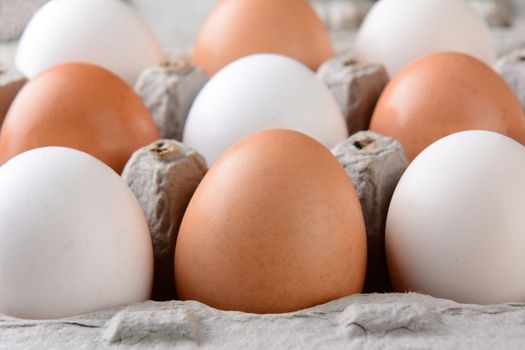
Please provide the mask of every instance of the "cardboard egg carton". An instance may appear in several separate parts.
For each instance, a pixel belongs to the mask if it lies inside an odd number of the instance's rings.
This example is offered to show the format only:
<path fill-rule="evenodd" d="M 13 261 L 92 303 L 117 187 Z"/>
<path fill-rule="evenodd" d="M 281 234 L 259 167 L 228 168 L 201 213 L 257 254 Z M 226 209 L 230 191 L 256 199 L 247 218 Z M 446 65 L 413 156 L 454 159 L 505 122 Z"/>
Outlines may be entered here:
<path fill-rule="evenodd" d="M 417 294 L 399 294 L 388 293 L 355 295 L 309 309 L 287 314 L 271 315 L 259 315 L 220 311 L 194 301 L 149 302 L 120 307 L 91 314 L 55 320 L 21 320 L 0 314 L 0 349 L 39 348 L 68 349 L 72 348 L 103 349 L 117 348 L 136 349 L 160 349 L 200 347 L 214 349 L 248 348 L 253 349 L 280 348 L 299 348 L 303 349 L 336 348 L 360 349 L 368 347 L 377 348 L 422 348 L 427 349 L 462 348 L 491 349 L 502 347 L 506 349 L 522 349 L 525 342 L 525 334 L 522 329 L 525 316 L 525 305 L 478 306 L 461 304 Z M 370 261 L 366 284 L 367 291 L 389 291 L 389 286 L 384 257 L 384 223 L 390 198 L 398 180 L 408 164 L 402 148 L 397 141 L 366 131 L 360 131 L 332 150 L 354 182 L 364 213 L 367 229 Z M 148 160 L 148 169 L 164 169 L 165 178 L 178 178 L 173 173 L 193 171 L 185 160 L 158 159 L 145 154 L 143 158 L 137 155 L 147 152 L 164 152 L 167 142 L 151 150 L 139 150 L 134 161 Z M 343 64 L 336 74 L 345 76 L 348 67 Z M 178 197 L 170 192 L 160 192 L 152 188 L 159 195 Z M 172 79 L 173 84 L 187 84 L 183 79 Z M 157 213 L 147 202 L 147 213 Z M 141 198 L 150 198 L 147 193 L 136 193 Z M 160 258 L 164 264 L 171 264 L 172 260 Z M 139 186 L 133 191 L 145 191 L 144 186 Z M 162 198 L 157 198 L 156 203 L 166 203 Z M 187 184 L 179 184 L 176 191 L 183 188 Z M 365 99 L 363 103 L 370 104 L 373 99 Z M 372 110 L 371 106 L 365 105 L 364 110 Z M 202 166 L 195 169 L 202 174 Z M 144 169 L 141 163 L 135 169 Z M 361 122 L 366 124 L 368 115 Z M 175 93 L 181 89 L 169 89 Z M 368 86 L 365 78 L 364 89 Z"/>
<path fill-rule="evenodd" d="M 259 315 L 220 311 L 194 301 L 146 302 L 58 320 L 21 320 L 0 314 L 0 349 L 69 349 L 73 348 L 98 349 L 150 349 L 193 348 L 228 349 L 245 348 L 252 349 L 285 348 L 317 349 L 321 348 L 348 349 L 379 348 L 398 349 L 523 349 L 525 345 L 525 304 L 485 306 L 460 304 L 419 294 L 401 294 L 387 293 L 354 295 L 323 305 L 293 313 L 273 315 Z M 381 259 L 383 247 L 384 221 L 389 200 L 397 181 L 408 164 L 399 143 L 370 132 L 355 132 L 365 129 L 378 96 L 388 79 L 378 66 L 355 62 L 345 54 L 327 63 L 319 75 L 332 89 L 349 123 L 348 128 L 354 136 L 332 150 L 356 185 L 366 219 L 372 268 L 367 277 L 367 291 L 389 290 L 385 261 Z M 162 97 L 166 102 L 171 98 L 183 101 L 167 109 L 159 108 L 157 120 L 166 122 L 170 117 L 183 122 L 188 108 L 188 99 L 195 97 L 197 86 L 202 86 L 204 78 L 199 75 L 198 80 L 188 80 L 188 68 L 168 70 L 164 67 L 150 70 L 143 79 L 150 78 L 148 84 L 171 84 L 165 95 L 154 97 L 149 107 L 154 106 Z M 11 68 L 0 69 L 0 112 L 7 107 L 25 79 Z M 499 46 L 501 53 L 525 41 L 519 20 L 514 31 L 510 29 L 495 30 L 495 41 L 504 36 L 507 41 Z M 350 35 L 339 27 L 331 33 L 338 53 L 346 53 Z M 165 171 L 189 171 L 183 164 L 164 163 Z M 136 88 L 143 92 L 145 103 L 151 97 L 145 88 Z M 353 96 L 365 96 L 356 104 Z M 514 64 L 524 64 L 519 60 L 506 60 Z M 328 1 L 322 6 L 334 6 Z M 386 183 L 377 179 L 390 179 Z"/>
<path fill-rule="evenodd" d="M 26 0 L 22 1 L 18 0 L 3 0 L 0 4 L 0 42 L 9 42 L 18 39 L 26 25 L 35 11 L 48 0 Z"/>
<path fill-rule="evenodd" d="M 525 305 L 506 305 L 482 306 L 458 304 L 450 301 L 417 294 L 372 294 L 351 296 L 327 304 L 293 313 L 270 315 L 258 315 L 235 312 L 223 312 L 193 301 L 148 302 L 65 319 L 44 321 L 23 321 L 0 315 L 0 349 L 197 349 L 360 349 L 462 349 L 491 350 L 495 349 L 522 350 L 525 343 L 523 324 L 525 317 Z"/>

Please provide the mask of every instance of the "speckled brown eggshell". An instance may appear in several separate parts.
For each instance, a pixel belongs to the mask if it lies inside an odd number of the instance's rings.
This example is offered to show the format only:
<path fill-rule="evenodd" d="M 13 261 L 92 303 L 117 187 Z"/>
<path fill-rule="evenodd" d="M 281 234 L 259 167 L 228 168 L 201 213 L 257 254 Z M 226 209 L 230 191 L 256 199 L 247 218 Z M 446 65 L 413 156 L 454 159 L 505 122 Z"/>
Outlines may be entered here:
<path fill-rule="evenodd" d="M 102 161 L 120 173 L 128 159 L 135 150 L 154 141 L 159 138 L 158 131 L 148 110 L 129 85 L 107 70 L 93 65 L 81 63 L 68 63 L 51 68 L 32 80 L 22 89 L 9 109 L 0 134 L 0 165 L 16 155 L 30 149 L 46 146 L 62 146 L 77 149 L 88 153 Z"/>
<path fill-rule="evenodd" d="M 184 216 L 177 240 L 175 258 L 175 278 L 178 295 L 183 300 L 197 300 L 219 309 L 261 313 L 279 313 L 302 309 L 362 291 L 366 267 L 366 235 L 360 204 L 351 181 L 335 158 L 319 143 L 306 135 L 293 131 L 276 129 L 253 134 L 228 150 L 212 167 L 196 191 Z"/>
<path fill-rule="evenodd" d="M 192 63 L 203 68 L 210 76 L 214 74 L 224 66 L 242 57 L 259 53 L 273 53 L 288 56 L 302 62 L 313 70 L 317 70 L 320 65 L 334 54 L 329 36 L 323 24 L 310 5 L 307 0 L 221 0 L 206 19 L 195 44 L 192 59 Z"/>
<path fill-rule="evenodd" d="M 439 139 L 456 132 L 473 129 L 494 131 L 508 136 L 525 145 L 525 119 L 519 102 L 509 87 L 490 67 L 473 57 L 459 53 L 446 52 L 427 56 L 406 67 L 387 86 L 376 107 L 371 122 L 370 129 L 381 134 L 395 138 L 402 143 L 410 160 L 414 159 L 422 150 Z"/>

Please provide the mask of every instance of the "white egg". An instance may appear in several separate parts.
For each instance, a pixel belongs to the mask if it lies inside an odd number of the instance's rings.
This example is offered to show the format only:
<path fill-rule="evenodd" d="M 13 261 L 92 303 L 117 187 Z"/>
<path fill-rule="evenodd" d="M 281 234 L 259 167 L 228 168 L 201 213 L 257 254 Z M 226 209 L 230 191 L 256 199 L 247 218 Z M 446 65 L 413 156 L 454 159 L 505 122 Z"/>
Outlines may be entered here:
<path fill-rule="evenodd" d="M 437 141 L 422 152 L 411 164 L 397 186 L 390 205 L 386 227 L 386 248 L 388 265 L 393 285 L 397 291 L 414 291 L 466 303 L 490 304 L 514 302 L 525 302 L 525 253 L 525 147 L 508 137 L 488 131 L 467 131 L 454 134 Z"/>
<path fill-rule="evenodd" d="M 15 63 L 18 69 L 28 77 L 32 78 L 47 68 L 59 64 L 72 61 L 78 61 L 90 63 L 101 66 L 111 71 L 133 85 L 141 72 L 145 68 L 159 63 L 164 60 L 164 55 L 157 40 L 145 23 L 128 5 L 119 0 L 54 0 L 48 2 L 34 15 L 23 34 L 16 54 Z"/>
<path fill-rule="evenodd" d="M 183 138 L 184 143 L 198 150 L 207 160 L 210 165 L 228 148 L 250 134 L 255 132 L 273 128 L 291 129 L 302 132 L 316 139 L 330 149 L 348 136 L 345 120 L 336 101 L 327 88 L 310 69 L 295 60 L 275 54 L 258 54 L 239 59 L 224 68 L 213 77 L 198 95 L 190 111 L 185 127 Z"/>
<path fill-rule="evenodd" d="M 93 157 L 79 151 L 60 147 L 48 147 L 28 151 L 13 158 L 0 168 L 0 312 L 19 318 L 41 319 L 56 318 L 91 312 L 120 305 L 144 301 L 150 297 L 153 274 L 153 252 L 148 227 L 142 210 L 132 192 L 114 171 Z"/>
<path fill-rule="evenodd" d="M 496 58 L 490 33 L 482 17 L 464 0 L 381 0 L 375 4 L 365 19 L 358 33 L 354 49 L 356 56 L 361 60 L 369 62 L 379 62 L 385 65 L 390 75 L 394 76 L 405 66 L 416 59 L 429 54 L 442 51 L 456 51 L 469 54 L 491 65 Z"/>

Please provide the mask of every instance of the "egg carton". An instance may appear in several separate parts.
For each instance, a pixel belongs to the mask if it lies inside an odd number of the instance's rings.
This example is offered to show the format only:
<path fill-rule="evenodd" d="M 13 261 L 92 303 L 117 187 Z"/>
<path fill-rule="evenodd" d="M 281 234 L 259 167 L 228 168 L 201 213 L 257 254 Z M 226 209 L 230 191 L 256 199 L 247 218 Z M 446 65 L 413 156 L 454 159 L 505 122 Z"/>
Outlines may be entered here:
<path fill-rule="evenodd" d="M 0 315 L 0 349 L 35 348 L 134 348 L 139 349 L 180 347 L 229 348 L 354 348 L 373 347 L 433 349 L 474 347 L 480 349 L 499 347 L 522 349 L 525 343 L 525 334 L 522 330 L 525 313 L 525 305 L 478 306 L 461 304 L 417 294 L 399 294 L 387 293 L 355 295 L 312 308 L 292 313 L 273 315 L 261 315 L 220 311 L 194 301 L 147 302 L 59 320 L 29 321 Z M 154 242 L 155 264 L 165 266 L 155 271 L 154 297 L 162 301 L 174 296 L 174 287 L 161 281 L 172 281 L 173 272 L 168 266 L 172 266 L 175 238 L 184 210 L 173 211 L 174 202 L 183 209 L 206 171 L 206 166 L 201 156 L 174 140 L 161 140 L 134 153 L 122 175 L 138 198 L 146 214 Z M 408 164 L 403 149 L 397 141 L 368 131 L 361 131 L 331 150 L 352 179 L 362 206 L 366 223 L 369 256 L 366 291 L 390 291 L 384 253 L 384 225 L 389 202 L 395 187 Z M 367 127 L 373 107 L 387 80 L 381 66 L 358 63 L 343 55 L 327 62 L 318 74 L 331 87 L 347 117 L 356 112 L 350 105 L 358 107 L 360 119 L 350 116 L 348 126 L 352 133 Z M 146 103 L 174 99 L 180 102 L 171 108 L 159 108 L 165 120 L 173 119 L 184 120 L 187 106 L 205 82 L 188 63 L 176 62 L 146 70 L 136 86 Z M 162 95 L 149 94 L 148 84 L 167 86 Z M 158 175 L 164 181 L 143 185 Z"/>
<path fill-rule="evenodd" d="M 40 6 L 44 4 L 47 0 L 2 0 L 0 3 L 0 42 L 6 42 L 15 40 L 19 38 L 23 30 L 33 14 Z"/>
<path fill-rule="evenodd" d="M 458 304 L 451 301 L 417 294 L 370 294 L 352 296 L 309 309 L 287 314 L 261 315 L 220 311 L 194 301 L 147 302 L 86 315 L 50 321 L 24 321 L 0 315 L 0 349 L 197 349 L 405 349 L 465 349 L 490 350 L 497 349 L 522 350 L 525 345 L 525 305 L 503 305 L 485 306 Z"/>
<path fill-rule="evenodd" d="M 461 304 L 418 294 L 399 294 L 387 293 L 355 295 L 312 308 L 292 313 L 273 315 L 261 315 L 220 311 L 194 301 L 147 302 L 59 320 L 28 321 L 0 315 L 0 349 L 21 349 L 44 348 L 62 349 L 79 348 L 91 349 L 120 348 L 142 349 L 187 348 L 302 348 L 306 349 L 339 348 L 461 349 L 465 348 L 488 349 L 523 349 L 525 345 L 525 304 L 485 306 Z M 380 66 L 355 62 L 347 53 L 325 64 L 318 74 L 331 89 L 344 112 L 352 138 L 334 148 L 333 152 L 354 182 L 364 211 L 369 247 L 369 269 L 366 282 L 366 291 L 390 291 L 384 256 L 384 220 L 393 189 L 408 164 L 401 146 L 394 140 L 369 132 L 358 132 L 367 127 L 374 104 L 388 79 Z M 129 162 L 123 176 L 137 196 L 146 213 L 162 212 L 175 222 L 180 221 L 182 213 L 174 216 L 169 208 L 174 199 L 195 188 L 205 171 L 205 166 L 195 153 L 173 140 L 161 140 L 138 151 Z M 183 125 L 190 103 L 207 80 L 196 68 L 183 61 L 147 69 L 137 83 L 136 89 L 152 112 L 159 127 L 170 138 L 180 138 L 181 129 L 169 130 L 164 125 Z M 169 264 L 176 231 L 167 231 L 150 223 L 153 235 L 159 242 L 155 248 L 156 260 Z M 14 94 L 26 80 L 11 69 L 9 74 L 0 72 L 0 97 Z M 134 179 L 151 177 L 151 173 L 139 173 L 145 169 L 162 175 L 167 180 L 156 188 L 149 186 L 133 186 Z M 519 59 L 506 59 L 505 69 L 523 70 L 523 62 Z M 168 176 L 185 171 L 191 181 L 177 184 Z M 155 93 L 151 87 L 160 85 L 167 88 Z M 160 300 L 169 299 L 169 294 L 154 296 Z M 168 287 L 157 284 L 157 288 L 170 291 Z M 514 82 L 515 91 L 524 91 Z M 355 96 L 364 96 L 354 105 Z M 173 274 L 167 269 L 163 279 Z M 168 106 L 174 99 L 180 102 Z"/>

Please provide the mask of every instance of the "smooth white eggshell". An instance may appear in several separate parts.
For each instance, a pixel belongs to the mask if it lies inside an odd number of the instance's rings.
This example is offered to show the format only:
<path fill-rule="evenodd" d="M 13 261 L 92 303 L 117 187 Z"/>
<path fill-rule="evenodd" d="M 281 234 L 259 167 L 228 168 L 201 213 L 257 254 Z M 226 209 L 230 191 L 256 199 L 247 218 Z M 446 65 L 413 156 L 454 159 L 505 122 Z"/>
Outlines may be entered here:
<path fill-rule="evenodd" d="M 111 71 L 133 85 L 144 68 L 157 64 L 165 59 L 159 43 L 145 23 L 132 9 L 129 5 L 119 0 L 53 0 L 45 4 L 33 17 L 22 35 L 15 60 L 16 67 L 30 79 L 42 71 L 54 65 L 72 61 L 78 61 L 90 63 L 101 66 Z"/>
<path fill-rule="evenodd" d="M 210 165 L 228 148 L 249 134 L 271 128 L 284 128 L 303 132 L 330 148 L 346 138 L 348 134 L 344 118 L 336 101 L 327 88 L 310 69 L 295 60 L 275 54 L 258 54 L 239 59 L 227 66 L 217 73 L 200 92 L 191 109 L 184 129 L 183 142 L 199 151 L 207 160 Z"/>
<path fill-rule="evenodd" d="M 467 131 L 454 134 L 437 141 L 422 152 L 411 164 L 397 186 L 390 205 L 386 227 L 386 248 L 388 265 L 394 287 L 399 291 L 415 291 L 460 302 L 486 304 L 517 302 L 525 302 L 525 253 L 525 147 L 508 137 L 488 131 Z"/>
<path fill-rule="evenodd" d="M 48 147 L 28 151 L 6 162 L 0 169 L 0 313 L 22 318 L 39 319 L 56 318 L 91 312 L 120 305 L 144 301 L 150 297 L 153 274 L 153 258 L 152 245 L 147 224 L 142 210 L 132 192 L 115 172 L 98 160 L 82 152 L 62 147 Z"/>
<path fill-rule="evenodd" d="M 357 57 L 361 60 L 368 62 L 379 62 L 386 66 L 387 70 L 391 76 L 396 75 L 402 68 L 416 59 L 432 53 L 443 51 L 457 51 L 472 55 L 490 65 L 495 61 L 495 53 L 490 33 L 481 15 L 465 0 L 381 0 L 374 5 L 362 24 L 357 36 L 354 49 Z"/>

